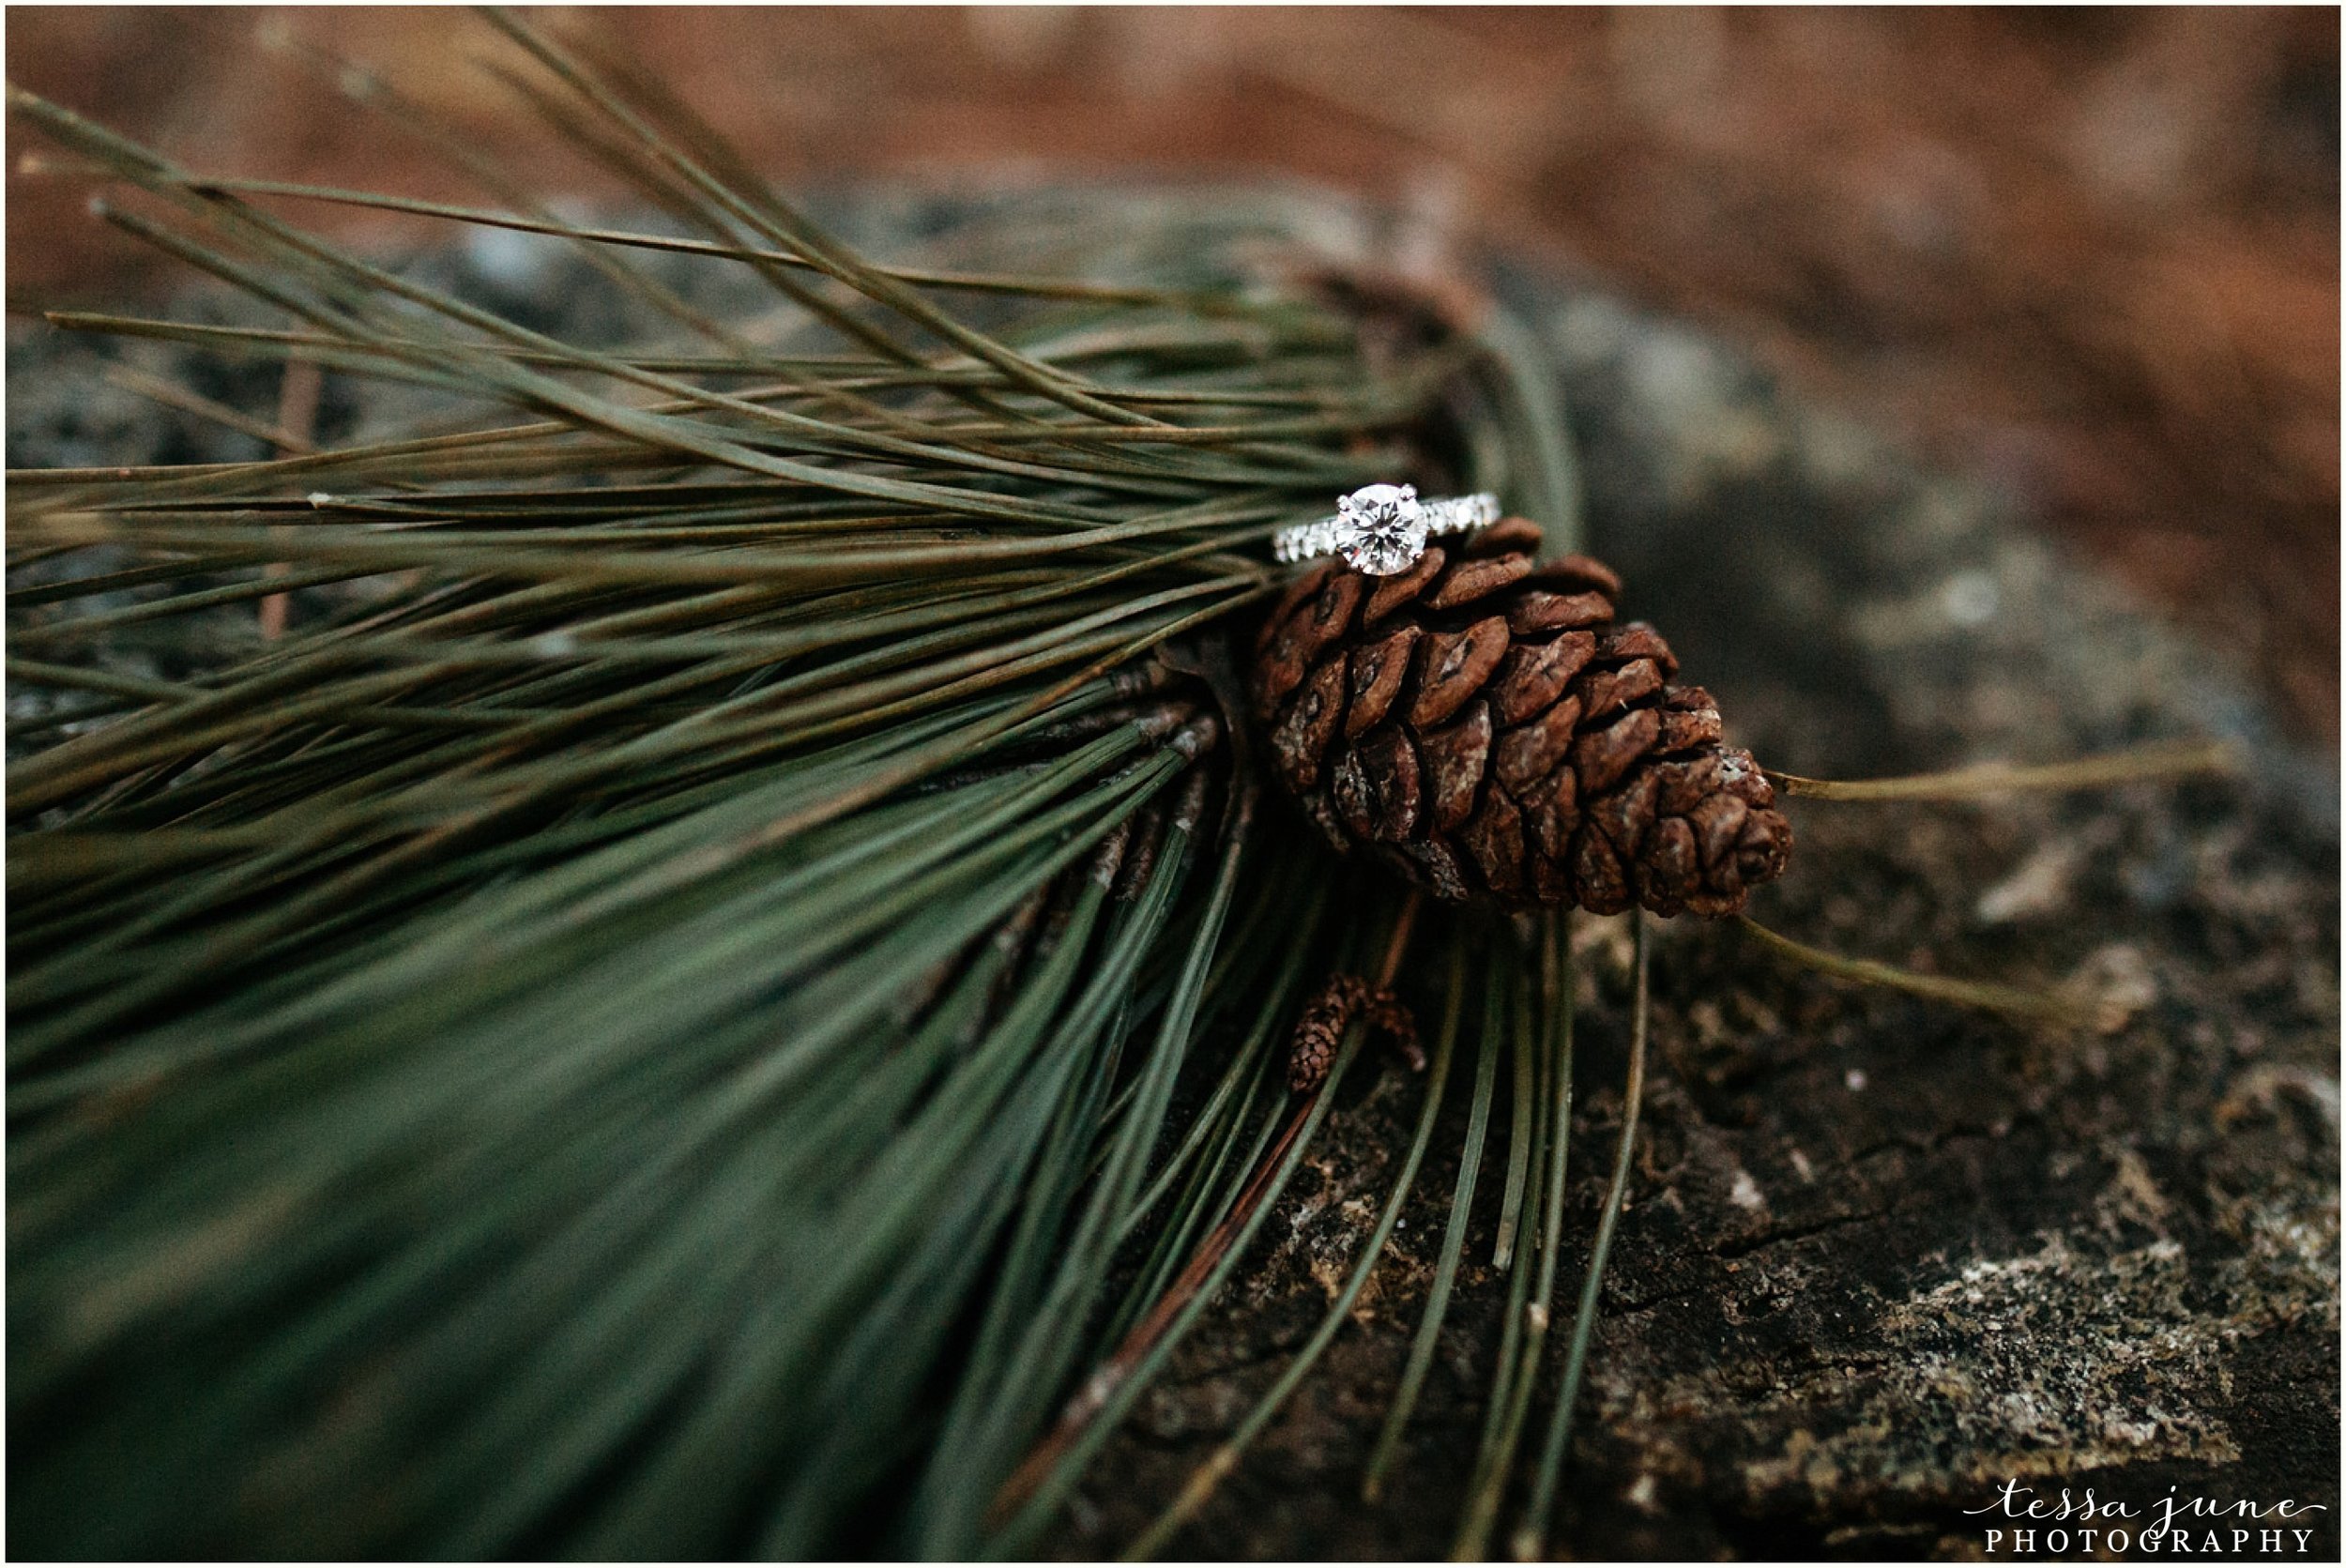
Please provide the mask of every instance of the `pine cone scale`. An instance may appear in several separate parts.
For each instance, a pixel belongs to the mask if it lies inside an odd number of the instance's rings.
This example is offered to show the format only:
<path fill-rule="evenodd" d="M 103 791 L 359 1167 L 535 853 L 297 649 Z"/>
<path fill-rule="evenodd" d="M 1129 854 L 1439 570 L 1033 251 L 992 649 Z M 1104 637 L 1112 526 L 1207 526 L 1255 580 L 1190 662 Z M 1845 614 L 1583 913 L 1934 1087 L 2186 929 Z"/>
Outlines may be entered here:
<path fill-rule="evenodd" d="M 1345 666 L 1339 662 L 1322 664 L 1311 677 L 1273 733 L 1272 744 L 1287 775 L 1307 789 L 1317 783 L 1319 768 L 1345 713 L 1344 690 Z"/>
<path fill-rule="evenodd" d="M 1683 902 L 1678 890 L 1699 885 L 1700 867 L 1696 856 L 1692 830 L 1683 818 L 1671 817 L 1657 824 L 1646 852 L 1638 861 L 1641 897 L 1650 905 Z"/>
<path fill-rule="evenodd" d="M 1638 659 L 1614 670 L 1593 674 L 1582 685 L 1583 716 L 1590 720 L 1599 719 L 1661 689 L 1662 673 L 1653 659 Z"/>
<path fill-rule="evenodd" d="M 1405 625 L 1384 637 L 1353 649 L 1350 660 L 1351 706 L 1345 722 L 1347 738 L 1355 738 L 1384 719 L 1409 675 L 1413 650 L 1422 634 L 1415 625 Z"/>
<path fill-rule="evenodd" d="M 1434 824 L 1438 831 L 1450 832 L 1463 825 L 1473 813 L 1479 787 L 1488 769 L 1493 732 L 1488 705 L 1480 701 L 1470 704 L 1463 718 L 1456 723 L 1426 738 L 1421 748 L 1424 761 L 1431 765 Z"/>
<path fill-rule="evenodd" d="M 1531 820 L 1543 856 L 1561 862 L 1566 857 L 1573 834 L 1579 823 L 1577 797 L 1577 777 L 1569 768 L 1560 768 L 1541 785 L 1529 792 Z"/>
<path fill-rule="evenodd" d="M 1464 901 L 1474 895 L 1455 855 L 1441 842 L 1430 842 L 1425 844 L 1401 846 L 1401 854 L 1421 875 L 1419 878 L 1439 897 L 1452 901 Z"/>
<path fill-rule="evenodd" d="M 1512 649 L 1492 692 L 1499 722 L 1514 725 L 1550 707 L 1595 654 L 1595 638 L 1592 632 L 1567 632 L 1546 644 L 1519 645 Z"/>
<path fill-rule="evenodd" d="M 1598 796 L 1616 783 L 1653 748 L 1660 730 L 1659 719 L 1651 708 L 1639 708 L 1624 714 L 1605 728 L 1582 733 L 1574 748 L 1574 762 L 1583 794 Z"/>
<path fill-rule="evenodd" d="M 1510 631 L 1521 636 L 1539 632 L 1595 627 L 1612 618 L 1612 601 L 1594 592 L 1558 594 L 1532 588 L 1508 608 L 1505 621 Z"/>
<path fill-rule="evenodd" d="M 1423 601 L 1428 608 L 1441 610 L 1479 601 L 1493 592 L 1530 574 L 1531 569 L 1528 557 L 1517 554 L 1494 557 L 1467 559 L 1451 568 L 1437 581 Z"/>
<path fill-rule="evenodd" d="M 1491 790 L 1482 809 L 1468 821 L 1458 835 L 1491 890 L 1505 898 L 1522 892 L 1525 856 L 1521 818 L 1510 797 L 1501 790 Z"/>
<path fill-rule="evenodd" d="M 1418 693 L 1407 715 L 1411 725 L 1425 726 L 1444 723 L 1483 688 L 1509 649 L 1509 632 L 1505 617 L 1492 617 L 1475 622 L 1459 632 L 1430 632 L 1424 636 L 1419 662 Z"/>
<path fill-rule="evenodd" d="M 1531 722 L 1512 730 L 1499 747 L 1496 776 L 1505 787 L 1519 794 L 1556 769 L 1573 742 L 1580 718 L 1580 700 L 1565 695 Z"/>
<path fill-rule="evenodd" d="M 1596 914 L 1616 914 L 1627 908 L 1631 901 L 1617 855 L 1603 836 L 1595 831 L 1582 831 L 1574 840 L 1572 868 L 1576 891 L 1582 906 Z"/>
<path fill-rule="evenodd" d="M 1363 619 L 1363 626 L 1373 625 L 1383 619 L 1403 604 L 1415 601 L 1423 588 L 1440 573 L 1448 559 L 1440 546 L 1429 546 L 1421 558 L 1403 573 L 1379 580 L 1369 597 Z"/>
<path fill-rule="evenodd" d="M 1596 801 L 1590 814 L 1599 828 L 1606 833 L 1624 861 L 1634 861 L 1654 823 L 1661 781 L 1653 770 L 1640 770 L 1620 790 Z"/>
<path fill-rule="evenodd" d="M 1339 848 L 1361 846 L 1444 899 L 1491 898 L 1510 907 L 1566 905 L 1611 914 L 1638 902 L 1660 914 L 1724 915 L 1740 909 L 1751 887 L 1780 874 L 1790 851 L 1790 827 L 1774 809 L 1773 788 L 1746 753 L 1724 746 L 1717 706 L 1702 687 L 1671 685 L 1679 661 L 1653 627 L 1614 620 L 1619 577 L 1586 556 L 1535 564 L 1536 526 L 1508 518 L 1448 554 L 1431 547 L 1404 573 L 1371 579 L 1328 563 L 1292 584 L 1259 632 L 1250 694 L 1270 733 L 1273 769 Z"/>
<path fill-rule="evenodd" d="M 1686 814 L 1702 865 L 1707 869 L 1719 867 L 1735 848 L 1749 810 L 1742 800 L 1729 795 L 1715 795 L 1703 799 Z"/>

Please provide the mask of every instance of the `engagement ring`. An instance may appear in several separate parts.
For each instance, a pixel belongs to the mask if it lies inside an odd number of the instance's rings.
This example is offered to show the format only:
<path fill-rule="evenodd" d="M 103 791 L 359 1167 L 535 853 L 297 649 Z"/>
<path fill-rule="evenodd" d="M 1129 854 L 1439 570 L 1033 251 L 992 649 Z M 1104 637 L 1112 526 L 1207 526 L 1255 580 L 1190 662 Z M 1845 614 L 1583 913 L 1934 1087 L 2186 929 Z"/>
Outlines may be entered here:
<path fill-rule="evenodd" d="M 1335 515 L 1285 530 L 1274 539 L 1274 556 L 1283 563 L 1336 553 L 1353 569 L 1367 575 L 1385 576 L 1403 571 L 1419 559 L 1430 535 L 1471 530 L 1497 522 L 1501 514 L 1498 499 L 1492 493 L 1422 501 L 1411 485 L 1374 484 L 1341 497 Z"/>

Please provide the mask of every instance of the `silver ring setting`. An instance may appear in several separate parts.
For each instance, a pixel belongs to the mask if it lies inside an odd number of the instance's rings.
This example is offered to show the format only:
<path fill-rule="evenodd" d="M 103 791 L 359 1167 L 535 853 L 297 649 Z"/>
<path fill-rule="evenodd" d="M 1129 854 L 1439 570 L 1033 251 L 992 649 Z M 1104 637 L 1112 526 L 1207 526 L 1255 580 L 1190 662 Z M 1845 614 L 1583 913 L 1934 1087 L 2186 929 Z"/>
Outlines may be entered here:
<path fill-rule="evenodd" d="M 1336 514 L 1285 530 L 1274 538 L 1275 559 L 1285 563 L 1334 553 L 1363 575 L 1389 576 L 1405 571 L 1422 556 L 1430 535 L 1468 531 L 1496 523 L 1501 515 L 1497 495 L 1485 492 L 1460 497 L 1420 500 L 1413 486 L 1373 483 L 1340 498 Z"/>

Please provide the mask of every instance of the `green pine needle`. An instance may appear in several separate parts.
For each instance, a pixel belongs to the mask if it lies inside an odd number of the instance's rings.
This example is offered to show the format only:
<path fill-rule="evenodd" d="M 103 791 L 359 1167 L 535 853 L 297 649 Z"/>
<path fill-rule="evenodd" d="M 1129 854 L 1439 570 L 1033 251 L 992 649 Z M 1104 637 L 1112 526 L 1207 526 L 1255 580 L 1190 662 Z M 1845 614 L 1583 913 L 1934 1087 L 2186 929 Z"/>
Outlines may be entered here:
<path fill-rule="evenodd" d="M 1380 1258 L 1433 1136 L 1463 1012 L 1465 956 L 1463 946 L 1454 944 L 1445 990 L 1445 1014 L 1428 1072 L 1416 1131 L 1373 1229 L 1362 1243 L 1354 1268 L 1308 1342 L 1232 1432 L 1196 1471 L 1185 1487 L 1127 1550 L 1127 1560 L 1153 1558 L 1206 1502 L 1246 1449 L 1306 1378 L 1350 1317 L 1350 1311 Z"/>
<path fill-rule="evenodd" d="M 1533 1471 L 1533 1490 L 1510 1547 L 1518 1561 L 1536 1561 L 1546 1557 L 1551 1516 L 1567 1452 L 1573 1418 L 1598 1314 L 1598 1301 L 1606 1265 L 1626 1192 L 1642 1104 L 1651 1026 L 1650 934 L 1641 911 L 1634 918 L 1634 993 L 1630 1057 L 1614 1161 L 1568 1340 L 1565 1364 L 1546 1436 Z"/>
<path fill-rule="evenodd" d="M 1576 490 L 1545 380 L 1502 316 L 1465 325 L 1258 278 L 1228 258 L 1261 231 L 949 236 L 927 257 L 868 260 L 756 178 L 716 134 L 621 58 L 495 16 L 532 70 L 496 69 L 567 144 L 620 175 L 656 216 L 572 222 L 371 72 L 315 59 L 367 114 L 479 185 L 484 203 L 442 203 L 199 173 L 14 87 L 10 112 L 112 185 L 102 217 L 247 298 L 228 321 L 59 312 L 57 327 L 379 385 L 396 418 L 328 440 L 144 375 L 131 388 L 282 450 L 260 461 L 22 472 L 8 485 L 10 685 L 39 699 L 9 732 L 12 1544 L 54 1556 L 961 1555 L 1030 1550 L 1106 1437 L 1233 1270 L 1333 1103 L 1323 1094 L 1287 1140 L 1281 1054 L 1296 1005 L 1339 956 L 1399 918 L 1399 900 L 1256 825 L 1243 717 L 1221 707 L 1243 615 L 1280 586 L 1264 543 L 1360 481 L 1405 471 L 1522 496 L 1569 531 Z M 288 212 L 369 208 L 540 237 L 580 259 L 632 324 L 617 341 L 572 341 L 305 231 Z M 1197 1291 L 1012 1512 L 993 1510 L 1074 1393 L 1247 1200 L 1247 1220 Z M 1486 1036 L 1477 1076 L 1470 1194 L 1497 1059 Z M 1385 1216 L 1389 1225 L 1434 1128 L 1438 1086 Z"/>

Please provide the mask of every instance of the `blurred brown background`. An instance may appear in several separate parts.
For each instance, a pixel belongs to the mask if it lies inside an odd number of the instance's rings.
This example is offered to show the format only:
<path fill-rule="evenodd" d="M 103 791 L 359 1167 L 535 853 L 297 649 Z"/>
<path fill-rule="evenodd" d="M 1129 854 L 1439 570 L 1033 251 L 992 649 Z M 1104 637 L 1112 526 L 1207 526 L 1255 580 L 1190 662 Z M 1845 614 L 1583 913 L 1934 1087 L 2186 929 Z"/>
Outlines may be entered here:
<path fill-rule="evenodd" d="M 1461 227 L 1527 252 L 1589 267 L 1632 298 L 1706 320 L 1818 397 L 1900 431 L 1928 455 L 1991 479 L 2169 611 L 2241 649 L 2306 738 L 2335 742 L 2338 721 L 2339 19 L 2336 10 L 1579 10 L 1013 8 L 605 10 L 595 19 L 785 181 L 884 175 L 939 181 L 1053 174 L 1290 172 L 1441 211 Z M 519 165 L 562 189 L 600 190 L 589 172 L 559 159 L 478 61 L 503 49 L 474 17 L 442 10 L 13 8 L 6 16 L 9 78 L 207 169 L 469 200 L 478 197 L 254 39 L 272 22 L 379 68 L 418 99 L 512 147 Z M 7 195 L 9 307 L 112 299 L 169 285 L 152 258 L 86 218 L 75 181 L 20 175 L 12 157 Z"/>

